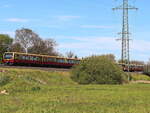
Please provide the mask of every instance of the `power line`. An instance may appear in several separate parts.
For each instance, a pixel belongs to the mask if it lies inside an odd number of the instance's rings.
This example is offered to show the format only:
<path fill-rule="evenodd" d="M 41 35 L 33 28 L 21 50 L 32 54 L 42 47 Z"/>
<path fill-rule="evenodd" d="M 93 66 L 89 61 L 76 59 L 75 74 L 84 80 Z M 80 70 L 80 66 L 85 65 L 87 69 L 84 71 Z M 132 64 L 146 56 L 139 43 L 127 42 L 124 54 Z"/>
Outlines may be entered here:
<path fill-rule="evenodd" d="M 122 63 L 124 63 L 128 65 L 128 69 L 129 69 L 130 59 L 130 37 L 129 39 L 130 35 L 129 30 L 129 25 L 128 16 L 129 10 L 137 10 L 137 8 L 135 8 L 135 7 L 128 4 L 128 0 L 123 0 L 123 4 L 115 8 L 112 9 L 115 10 L 122 10 L 123 12 L 123 17 L 122 28 L 122 32 L 120 33 L 121 35 L 121 40 L 120 38 L 122 46 L 121 51 L 121 59 Z"/>

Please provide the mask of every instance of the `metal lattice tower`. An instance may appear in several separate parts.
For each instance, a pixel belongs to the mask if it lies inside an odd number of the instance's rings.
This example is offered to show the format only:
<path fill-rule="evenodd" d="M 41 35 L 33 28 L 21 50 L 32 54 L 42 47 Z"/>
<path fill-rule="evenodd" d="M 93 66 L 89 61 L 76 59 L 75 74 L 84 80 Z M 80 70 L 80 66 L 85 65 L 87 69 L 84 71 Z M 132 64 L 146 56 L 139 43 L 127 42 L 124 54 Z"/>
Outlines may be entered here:
<path fill-rule="evenodd" d="M 128 2 L 128 0 L 123 0 L 123 4 L 115 8 L 112 9 L 115 10 L 123 10 L 123 19 L 122 32 L 120 34 L 122 35 L 121 40 L 122 46 L 121 53 L 121 57 L 122 63 L 128 64 L 129 67 L 130 59 L 130 42 L 129 44 L 130 40 L 129 35 L 130 35 L 129 30 L 128 15 L 129 10 L 136 10 L 138 9 L 134 7 L 129 5 Z"/>

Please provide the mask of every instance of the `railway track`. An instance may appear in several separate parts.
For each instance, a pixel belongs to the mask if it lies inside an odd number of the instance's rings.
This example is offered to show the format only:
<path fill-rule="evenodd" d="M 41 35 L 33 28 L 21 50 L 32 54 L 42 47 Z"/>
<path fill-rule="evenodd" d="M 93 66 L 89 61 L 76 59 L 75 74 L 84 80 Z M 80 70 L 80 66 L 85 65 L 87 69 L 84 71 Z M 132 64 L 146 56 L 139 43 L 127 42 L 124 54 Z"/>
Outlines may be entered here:
<path fill-rule="evenodd" d="M 45 67 L 38 67 L 24 66 L 5 66 L 0 64 L 0 68 L 10 68 L 23 69 L 27 69 L 40 70 L 53 72 L 57 71 L 58 72 L 66 72 L 70 70 L 70 69 L 63 68 L 59 68 Z"/>

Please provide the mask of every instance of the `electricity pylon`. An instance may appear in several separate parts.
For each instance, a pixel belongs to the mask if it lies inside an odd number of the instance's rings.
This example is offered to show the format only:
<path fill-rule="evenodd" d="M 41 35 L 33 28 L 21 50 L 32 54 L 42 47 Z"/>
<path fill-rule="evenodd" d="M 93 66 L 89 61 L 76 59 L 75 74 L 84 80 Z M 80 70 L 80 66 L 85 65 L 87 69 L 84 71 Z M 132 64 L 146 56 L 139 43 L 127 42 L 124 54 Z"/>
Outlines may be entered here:
<path fill-rule="evenodd" d="M 121 57 L 122 63 L 124 63 L 128 65 L 129 67 L 130 61 L 130 38 L 129 38 L 130 36 L 129 29 L 128 14 L 129 10 L 136 10 L 139 8 L 136 8 L 132 6 L 131 7 L 128 3 L 128 0 L 123 0 L 123 4 L 115 8 L 112 9 L 115 10 L 123 10 L 123 17 L 122 28 L 122 32 L 120 34 L 122 35 L 121 40 L 122 46 L 121 53 Z"/>

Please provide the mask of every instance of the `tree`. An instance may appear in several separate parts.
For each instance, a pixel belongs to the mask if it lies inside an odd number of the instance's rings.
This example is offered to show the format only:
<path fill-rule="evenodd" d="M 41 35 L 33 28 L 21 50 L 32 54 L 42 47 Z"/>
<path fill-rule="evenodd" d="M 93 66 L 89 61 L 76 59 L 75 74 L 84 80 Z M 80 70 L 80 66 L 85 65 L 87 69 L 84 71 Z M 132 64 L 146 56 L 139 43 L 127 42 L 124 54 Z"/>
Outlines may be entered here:
<path fill-rule="evenodd" d="M 67 52 L 66 53 L 66 57 L 69 58 L 73 58 L 77 59 L 79 57 L 76 55 L 71 51 Z"/>
<path fill-rule="evenodd" d="M 70 51 L 66 53 L 66 56 L 69 58 L 74 58 L 75 56 L 75 54 L 71 51 Z"/>
<path fill-rule="evenodd" d="M 56 51 L 55 53 L 55 48 L 53 48 L 57 45 L 56 42 L 52 39 L 43 40 L 40 38 L 36 40 L 34 40 L 33 46 L 29 48 L 29 53 L 40 54 L 48 55 L 57 56 L 58 55 Z"/>
<path fill-rule="evenodd" d="M 83 59 L 80 63 L 80 64 L 73 67 L 71 73 L 72 71 L 72 75 L 71 77 L 72 79 L 80 84 L 121 84 L 125 82 L 127 82 L 127 77 L 126 73 L 124 73 L 120 67 L 106 55 L 101 55 L 103 56 L 93 56 Z"/>
<path fill-rule="evenodd" d="M 11 43 L 12 45 L 13 40 L 9 35 L 1 34 L 0 35 L 0 58 L 2 58 L 3 53 L 9 51 L 10 49 Z"/>
<path fill-rule="evenodd" d="M 13 43 L 10 48 L 10 51 L 13 52 L 25 52 L 25 49 L 20 45 L 22 44 L 15 42 L 17 43 Z"/>
<path fill-rule="evenodd" d="M 115 57 L 113 54 L 107 54 L 105 55 L 101 55 L 105 57 L 106 57 L 111 60 L 111 61 L 116 62 Z"/>
<path fill-rule="evenodd" d="M 16 30 L 15 40 L 17 43 L 21 43 L 19 44 L 24 48 L 26 53 L 28 53 L 28 49 L 33 46 L 34 41 L 38 39 L 40 37 L 38 35 L 31 30 L 26 28 L 21 28 L 23 29 Z"/>
<path fill-rule="evenodd" d="M 46 50 L 48 51 L 46 51 L 48 55 L 58 56 L 58 54 L 55 49 L 55 48 L 57 45 L 56 41 L 50 38 L 48 39 L 47 39 L 44 41 L 47 49 Z"/>
<path fill-rule="evenodd" d="M 43 40 L 43 39 L 39 37 L 39 35 L 35 33 L 31 30 L 26 28 L 23 28 L 19 30 L 16 30 L 15 44 L 16 43 L 18 44 L 13 46 L 17 47 L 15 46 L 17 46 L 19 50 L 19 46 L 21 46 L 20 50 L 17 51 L 21 51 L 25 50 L 26 53 L 41 54 L 47 55 L 51 55 L 55 56 L 59 54 L 55 51 L 55 46 L 57 45 L 55 41 L 53 39 L 49 39 Z"/>

